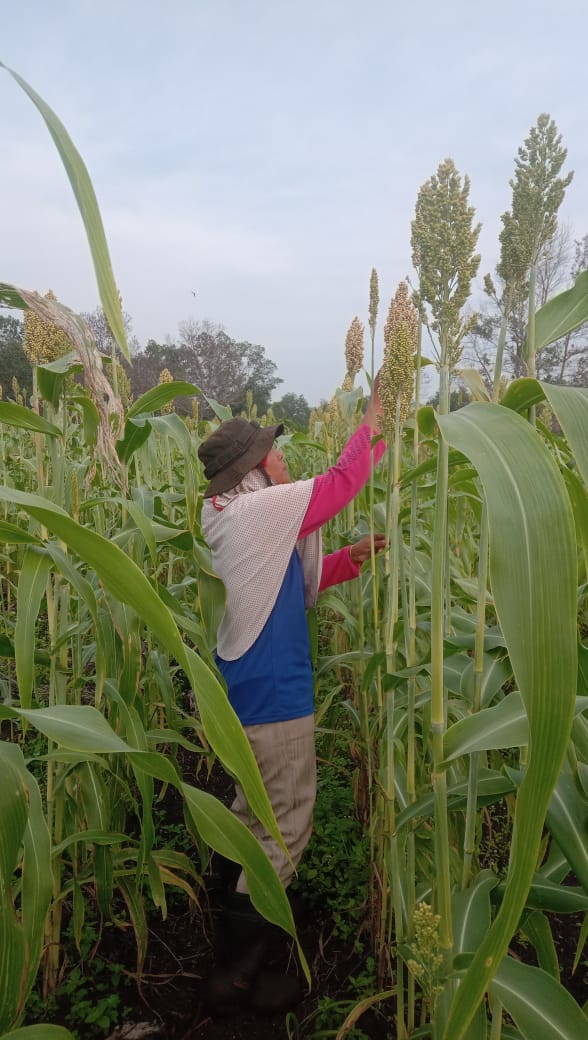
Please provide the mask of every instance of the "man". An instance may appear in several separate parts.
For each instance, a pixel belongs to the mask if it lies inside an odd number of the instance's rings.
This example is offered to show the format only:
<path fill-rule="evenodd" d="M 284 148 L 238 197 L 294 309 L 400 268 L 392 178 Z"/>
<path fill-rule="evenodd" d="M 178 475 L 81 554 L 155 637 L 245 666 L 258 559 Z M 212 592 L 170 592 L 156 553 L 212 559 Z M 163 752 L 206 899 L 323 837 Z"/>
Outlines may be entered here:
<path fill-rule="evenodd" d="M 213 567 L 226 586 L 226 610 L 218 630 L 217 663 L 227 685 L 229 699 L 248 736 L 290 858 L 250 815 L 243 793 L 238 786 L 232 810 L 259 840 L 286 888 L 311 834 L 316 790 L 316 768 L 314 734 L 314 686 L 306 613 L 322 589 L 356 577 L 372 550 L 369 536 L 322 559 L 320 528 L 344 508 L 367 482 L 370 473 L 373 437 L 380 432 L 378 378 L 362 423 L 349 440 L 336 464 L 325 473 L 309 480 L 291 482 L 285 459 L 273 442 L 283 431 L 282 424 L 265 428 L 238 417 L 222 423 L 201 445 L 198 452 L 209 481 L 202 510 L 202 527 L 212 553 Z M 245 875 L 241 872 L 225 909 L 222 932 L 225 955 L 209 986 L 212 1003 L 248 1002 L 260 1008 L 278 1010 L 295 1000 L 294 981 L 284 976 L 265 984 L 262 975 L 268 927 L 249 902 Z M 381 438 L 373 447 L 374 462 L 385 452 Z M 373 537 L 376 552 L 385 547 L 384 535 Z"/>

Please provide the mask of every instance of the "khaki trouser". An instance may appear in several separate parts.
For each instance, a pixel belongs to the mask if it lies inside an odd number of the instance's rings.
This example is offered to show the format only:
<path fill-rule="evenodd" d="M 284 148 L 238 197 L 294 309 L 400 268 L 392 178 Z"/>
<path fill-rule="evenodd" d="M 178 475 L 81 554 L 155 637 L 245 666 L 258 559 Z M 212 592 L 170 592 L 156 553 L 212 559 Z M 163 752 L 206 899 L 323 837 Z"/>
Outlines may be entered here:
<path fill-rule="evenodd" d="M 242 789 L 236 785 L 236 796 L 231 809 L 256 837 L 266 853 L 285 887 L 289 884 L 312 832 L 313 813 L 316 796 L 316 762 L 314 728 L 314 714 L 288 721 L 246 726 L 244 728 L 256 759 L 285 844 L 291 857 L 291 862 L 258 820 L 250 812 Z M 241 893 L 249 892 L 243 871 L 239 877 L 236 890 Z"/>

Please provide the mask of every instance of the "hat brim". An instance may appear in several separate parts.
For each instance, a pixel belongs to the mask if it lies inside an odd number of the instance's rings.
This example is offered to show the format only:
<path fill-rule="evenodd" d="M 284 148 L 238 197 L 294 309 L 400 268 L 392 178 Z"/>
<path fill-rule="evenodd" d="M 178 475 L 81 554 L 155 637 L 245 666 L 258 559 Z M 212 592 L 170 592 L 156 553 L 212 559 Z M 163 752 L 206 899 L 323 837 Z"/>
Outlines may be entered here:
<path fill-rule="evenodd" d="M 284 432 L 284 425 L 280 423 L 272 426 L 259 427 L 253 442 L 239 458 L 213 476 L 205 491 L 204 498 L 209 498 L 223 493 L 230 490 L 238 485 L 249 471 L 258 466 L 270 451 L 276 438 Z"/>

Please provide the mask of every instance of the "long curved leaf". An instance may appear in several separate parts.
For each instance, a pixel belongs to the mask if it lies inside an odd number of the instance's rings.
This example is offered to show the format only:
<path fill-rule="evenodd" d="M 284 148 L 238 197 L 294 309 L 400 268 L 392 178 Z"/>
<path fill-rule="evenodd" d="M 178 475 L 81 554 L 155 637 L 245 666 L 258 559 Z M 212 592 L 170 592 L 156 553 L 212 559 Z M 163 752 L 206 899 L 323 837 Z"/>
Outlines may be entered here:
<path fill-rule="evenodd" d="M 521 696 L 517 691 L 513 691 L 497 705 L 461 719 L 448 728 L 445 734 L 443 743 L 445 764 L 459 756 L 479 751 L 515 747 L 528 743 L 529 731 L 526 714 Z"/>
<path fill-rule="evenodd" d="M 119 294 L 114 280 L 108 247 L 96 196 L 85 165 L 67 131 L 55 113 L 28 83 L 16 72 L 0 62 L 0 67 L 5 68 L 34 103 L 43 118 L 56 146 L 70 181 L 85 227 L 96 275 L 100 298 L 104 312 L 115 339 L 128 360 L 129 354 Z"/>
<path fill-rule="evenodd" d="M 546 821 L 548 827 L 566 857 L 578 880 L 588 896 L 588 799 L 581 794 L 570 773 L 565 772 L 559 777 L 549 805 Z"/>
<path fill-rule="evenodd" d="M 543 878 L 538 872 L 534 878 L 527 899 L 527 908 L 550 911 L 559 914 L 570 914 L 584 912 L 588 912 L 588 895 L 577 886 L 561 885 Z M 498 898 L 501 898 L 504 891 L 504 884 L 500 884 L 497 889 Z M 569 865 L 566 860 L 565 874 L 568 873 Z"/>
<path fill-rule="evenodd" d="M 56 426 L 32 410 L 12 402 L 0 402 L 0 422 L 17 428 L 26 429 L 34 432 L 43 433 L 55 437 L 62 437 L 62 431 Z"/>
<path fill-rule="evenodd" d="M 453 893 L 452 900 L 452 909 L 454 944 L 454 954 L 466 953 L 476 950 L 482 941 L 491 923 L 491 912 L 490 893 L 498 884 L 498 877 L 490 871 L 486 870 L 479 873 L 470 887 L 464 890 L 459 890 Z"/>
<path fill-rule="evenodd" d="M 445 1037 L 460 1040 L 501 962 L 523 910 L 536 865 L 544 818 L 564 757 L 572 726 L 577 674 L 576 605 L 576 551 L 574 525 L 565 485 L 553 458 L 533 428 L 514 412 L 494 404 L 473 404 L 449 416 L 437 416 L 442 434 L 450 445 L 466 453 L 479 472 L 487 502 L 490 534 L 490 578 L 496 610 L 529 722 L 531 755 L 518 795 L 507 887 L 501 909 L 458 989 L 446 1027 Z"/>
<path fill-rule="evenodd" d="M 562 428 L 576 460 L 577 465 L 586 486 L 588 487 L 588 388 L 555 386 L 548 383 L 540 383 L 546 397 Z"/>
<path fill-rule="evenodd" d="M 543 912 L 536 910 L 524 917 L 521 927 L 522 934 L 531 942 L 537 954 L 539 966 L 558 982 L 560 981 L 560 974 L 559 963 L 554 941 L 548 919 Z"/>
<path fill-rule="evenodd" d="M 0 742 L 0 892 L 3 896 L 0 900 L 0 1035 L 17 1021 L 21 1010 L 21 990 L 26 964 L 26 951 L 24 931 L 15 911 L 12 892 L 13 879 L 28 818 L 27 790 L 22 777 L 8 755 L 3 753 L 2 742 Z"/>
<path fill-rule="evenodd" d="M 585 1040 L 588 1021 L 580 1008 L 566 990 L 547 973 L 541 969 L 506 957 L 500 965 L 490 988 L 491 993 L 497 997 L 516 1024 L 525 1040 Z"/>
<path fill-rule="evenodd" d="M 539 382 L 535 379 L 531 377 L 522 377 L 512 382 L 508 387 L 501 401 L 501 405 L 520 413 L 527 411 L 530 407 L 539 403 L 545 399 L 545 395 Z"/>
<path fill-rule="evenodd" d="M 21 707 L 28 708 L 31 704 L 34 672 L 34 656 L 36 623 L 42 598 L 46 589 L 47 579 L 52 567 L 51 557 L 30 547 L 25 552 L 18 583 L 17 612 L 14 639 L 17 678 Z"/>
<path fill-rule="evenodd" d="M 20 527 L 4 520 L 0 520 L 0 542 L 7 544 L 32 544 L 41 545 L 40 541 L 35 537 Z"/>
<path fill-rule="evenodd" d="M 140 396 L 127 411 L 127 417 L 132 417 L 159 410 L 178 396 L 192 396 L 201 393 L 200 389 L 191 383 L 183 381 L 174 381 L 172 382 L 159 384 Z"/>
<path fill-rule="evenodd" d="M 50 837 L 39 787 L 34 777 L 26 768 L 22 752 L 17 745 L 5 743 L 2 748 L 3 753 L 15 768 L 26 787 L 29 807 L 28 819 L 23 838 L 24 853 L 21 872 L 21 908 L 22 924 L 26 947 L 26 972 L 21 985 L 21 1006 L 25 1004 L 35 980 L 44 946 L 44 928 L 52 892 L 51 854 Z"/>
<path fill-rule="evenodd" d="M 588 271 L 583 271 L 578 276 L 572 288 L 561 293 L 552 298 L 537 311 L 535 317 L 535 347 L 537 351 L 554 342 L 588 322 Z"/>
<path fill-rule="evenodd" d="M 253 835 L 229 809 L 207 792 L 182 783 L 181 788 L 190 813 L 199 832 L 210 846 L 228 858 L 242 863 L 247 880 L 252 902 L 268 919 L 296 939 L 296 932 L 289 902 L 279 881 L 261 845 Z M 310 983 L 310 975 L 307 962 L 297 939 L 300 961 Z"/>

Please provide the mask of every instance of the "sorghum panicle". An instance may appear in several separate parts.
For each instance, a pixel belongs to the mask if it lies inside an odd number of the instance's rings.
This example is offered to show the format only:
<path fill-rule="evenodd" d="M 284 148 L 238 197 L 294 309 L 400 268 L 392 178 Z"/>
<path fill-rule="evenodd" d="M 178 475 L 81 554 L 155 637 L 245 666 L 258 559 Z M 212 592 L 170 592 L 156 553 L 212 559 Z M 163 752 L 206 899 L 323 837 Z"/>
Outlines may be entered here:
<path fill-rule="evenodd" d="M 174 381 L 171 373 L 166 367 L 160 372 L 159 379 L 159 385 L 170 383 Z M 163 405 L 161 409 L 162 413 L 167 414 L 171 413 L 173 406 L 172 402 L 168 402 L 167 404 Z"/>
<path fill-rule="evenodd" d="M 28 308 L 24 316 L 24 338 L 23 349 L 32 364 L 45 364 L 56 360 L 72 350 L 72 343 L 64 332 L 51 322 L 44 320 Z M 50 289 L 45 295 L 45 299 L 53 301 L 58 299 Z"/>
<path fill-rule="evenodd" d="M 377 270 L 374 267 L 371 272 L 370 283 L 369 306 L 369 322 L 372 338 L 374 336 L 379 303 L 379 286 Z"/>
<path fill-rule="evenodd" d="M 443 958 L 440 951 L 440 941 L 439 932 L 440 916 L 434 913 L 430 905 L 425 902 L 421 902 L 415 907 L 413 920 L 414 926 L 414 939 L 409 946 L 414 958 L 407 961 L 407 965 L 412 974 L 417 977 L 422 988 L 430 996 L 434 998 L 441 990 L 439 972 L 443 962 Z"/>
<path fill-rule="evenodd" d="M 345 356 L 347 373 L 353 378 L 362 369 L 364 354 L 364 327 L 356 315 L 353 319 L 346 335 L 345 344 Z"/>
<path fill-rule="evenodd" d="M 410 299 L 407 284 L 404 280 L 399 285 L 390 305 L 384 331 L 385 347 L 379 389 L 385 429 L 389 433 L 394 433 L 398 399 L 400 401 L 400 419 L 401 425 L 406 420 L 414 388 L 414 355 L 417 347 L 418 327 L 418 314 Z"/>

